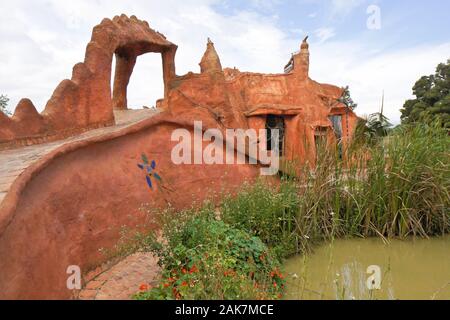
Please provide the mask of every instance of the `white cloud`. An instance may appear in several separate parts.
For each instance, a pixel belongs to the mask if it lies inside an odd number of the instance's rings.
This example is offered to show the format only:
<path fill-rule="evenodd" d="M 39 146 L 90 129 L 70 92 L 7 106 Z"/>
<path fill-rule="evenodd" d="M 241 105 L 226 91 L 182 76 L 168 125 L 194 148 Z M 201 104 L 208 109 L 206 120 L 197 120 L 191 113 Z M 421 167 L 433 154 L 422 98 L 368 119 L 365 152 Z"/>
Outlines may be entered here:
<path fill-rule="evenodd" d="M 281 0 L 250 0 L 251 5 L 259 9 L 266 10 L 270 10 L 274 8 L 277 5 L 281 3 Z"/>
<path fill-rule="evenodd" d="M 342 86 L 349 85 L 352 97 L 359 105 L 356 113 L 361 115 L 379 112 L 381 105 L 382 92 L 385 91 L 385 113 L 395 124 L 399 123 L 400 115 L 399 109 L 403 107 L 405 100 L 412 97 L 412 88 L 414 84 L 421 76 L 434 73 L 436 66 L 441 62 L 445 62 L 450 51 L 450 43 L 435 45 L 424 45 L 387 52 L 371 53 L 368 47 L 358 42 L 338 43 L 330 42 L 311 47 L 311 77 L 321 82 L 331 83 Z"/>
<path fill-rule="evenodd" d="M 363 0 L 331 0 L 331 10 L 332 16 L 346 16 L 356 8 L 360 6 L 365 1 Z"/>
<path fill-rule="evenodd" d="M 315 36 L 319 39 L 319 43 L 323 43 L 332 38 L 336 35 L 335 30 L 332 28 L 327 27 L 323 27 L 314 31 Z"/>

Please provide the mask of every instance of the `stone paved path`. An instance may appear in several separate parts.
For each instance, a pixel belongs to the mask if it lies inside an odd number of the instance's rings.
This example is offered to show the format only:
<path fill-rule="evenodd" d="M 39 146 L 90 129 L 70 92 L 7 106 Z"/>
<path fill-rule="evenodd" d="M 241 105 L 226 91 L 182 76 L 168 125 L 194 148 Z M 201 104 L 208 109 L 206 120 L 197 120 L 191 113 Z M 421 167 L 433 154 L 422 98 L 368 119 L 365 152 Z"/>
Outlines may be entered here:
<path fill-rule="evenodd" d="M 70 138 L 58 141 L 16 149 L 0 151 L 0 204 L 8 192 L 12 184 L 23 172 L 26 168 L 50 152 L 67 143 L 77 141 L 81 141 L 90 138 L 118 131 L 122 129 L 137 123 L 158 113 L 156 109 L 145 109 L 141 110 L 133 110 L 115 111 L 116 125 L 114 126 L 96 129 L 84 133 Z"/>
<path fill-rule="evenodd" d="M 86 284 L 85 288 L 79 293 L 79 300 L 130 300 L 133 294 L 138 293 L 141 285 L 145 284 L 151 286 L 157 285 L 158 274 L 157 259 L 149 253 L 137 253 L 128 257 L 101 274 Z"/>

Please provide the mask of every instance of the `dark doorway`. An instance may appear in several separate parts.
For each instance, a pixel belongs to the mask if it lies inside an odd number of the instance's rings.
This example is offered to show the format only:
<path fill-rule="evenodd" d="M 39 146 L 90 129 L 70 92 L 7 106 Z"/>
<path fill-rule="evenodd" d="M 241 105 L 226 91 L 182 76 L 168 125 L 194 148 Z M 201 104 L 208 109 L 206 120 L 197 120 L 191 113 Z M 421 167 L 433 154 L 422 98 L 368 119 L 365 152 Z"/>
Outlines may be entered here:
<path fill-rule="evenodd" d="M 327 149 L 327 142 L 328 128 L 326 127 L 317 127 L 315 131 L 315 142 L 316 154 L 316 158 L 317 162 L 322 154 L 323 156 Z"/>
<path fill-rule="evenodd" d="M 284 118 L 279 116 L 273 115 L 268 115 L 266 121 L 267 145 L 267 151 L 274 151 L 273 145 L 279 150 L 279 155 L 281 158 L 284 154 L 285 128 L 285 123 Z M 278 130 L 279 133 L 278 137 L 278 141 L 272 141 L 277 138 L 275 137 L 274 130 Z"/>
<path fill-rule="evenodd" d="M 343 119 L 342 115 L 334 115 L 329 117 L 333 125 L 333 128 L 337 139 L 338 145 L 338 155 L 341 160 L 343 157 L 343 148 L 342 144 L 343 134 L 343 125 L 342 121 Z"/>

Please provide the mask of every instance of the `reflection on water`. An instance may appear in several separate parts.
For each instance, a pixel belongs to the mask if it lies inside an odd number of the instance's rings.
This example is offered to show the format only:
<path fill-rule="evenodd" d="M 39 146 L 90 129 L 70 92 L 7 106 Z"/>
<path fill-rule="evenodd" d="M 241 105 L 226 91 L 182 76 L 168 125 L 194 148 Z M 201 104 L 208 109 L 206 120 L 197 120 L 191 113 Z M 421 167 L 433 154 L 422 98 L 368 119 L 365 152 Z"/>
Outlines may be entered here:
<path fill-rule="evenodd" d="M 381 239 L 338 240 L 331 244 L 322 246 L 308 256 L 300 256 L 289 259 L 285 265 L 285 270 L 288 275 L 287 284 L 287 299 L 315 300 L 320 299 L 330 300 L 373 299 L 398 299 L 402 300 L 419 299 L 450 300 L 450 236 L 439 238 L 402 241 L 398 240 L 391 240 L 389 244 L 384 244 Z M 367 274 L 369 266 L 379 267 L 380 276 L 373 270 Z M 377 286 L 378 279 L 380 289 L 368 290 Z"/>

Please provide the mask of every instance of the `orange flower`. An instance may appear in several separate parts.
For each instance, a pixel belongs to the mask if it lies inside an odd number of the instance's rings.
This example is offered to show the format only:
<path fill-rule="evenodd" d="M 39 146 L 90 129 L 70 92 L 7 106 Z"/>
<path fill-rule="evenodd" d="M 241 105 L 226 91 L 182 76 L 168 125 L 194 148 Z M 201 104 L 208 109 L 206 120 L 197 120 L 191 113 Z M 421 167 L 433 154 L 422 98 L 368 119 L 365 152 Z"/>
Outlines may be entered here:
<path fill-rule="evenodd" d="M 187 287 L 188 285 L 189 284 L 185 281 L 180 285 L 183 287 Z"/>
<path fill-rule="evenodd" d="M 147 291 L 149 290 L 149 286 L 146 284 L 141 284 L 141 286 L 139 288 L 140 291 Z"/>
<path fill-rule="evenodd" d="M 199 271 L 197 267 L 195 266 L 197 265 L 193 265 L 193 266 L 190 271 L 189 273 L 191 274 L 196 273 Z"/>
<path fill-rule="evenodd" d="M 234 270 L 229 270 L 224 272 L 224 276 L 229 277 L 227 276 L 233 277 L 237 274 L 236 273 Z"/>
<path fill-rule="evenodd" d="M 180 293 L 179 293 L 174 287 L 172 291 L 174 296 L 176 300 L 181 300 L 182 297 Z"/>
<path fill-rule="evenodd" d="M 170 287 L 170 284 L 169 283 L 165 283 L 164 286 L 164 288 L 166 288 Z"/>
<path fill-rule="evenodd" d="M 184 268 L 182 268 L 182 273 L 185 274 L 187 273 L 187 270 Z"/>

